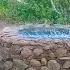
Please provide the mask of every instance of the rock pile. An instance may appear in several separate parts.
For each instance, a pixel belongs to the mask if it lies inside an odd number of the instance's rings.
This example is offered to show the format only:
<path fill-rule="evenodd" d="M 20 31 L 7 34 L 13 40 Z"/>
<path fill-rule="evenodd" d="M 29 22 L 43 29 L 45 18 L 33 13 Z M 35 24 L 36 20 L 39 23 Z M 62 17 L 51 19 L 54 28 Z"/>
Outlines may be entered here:
<path fill-rule="evenodd" d="M 70 41 L 29 41 L 18 39 L 16 38 L 12 35 L 12 37 L 7 35 L 8 34 L 3 34 L 5 35 L 0 35 L 0 70 L 69 70 L 70 68 Z M 12 38 L 13 36 L 14 38 Z"/>

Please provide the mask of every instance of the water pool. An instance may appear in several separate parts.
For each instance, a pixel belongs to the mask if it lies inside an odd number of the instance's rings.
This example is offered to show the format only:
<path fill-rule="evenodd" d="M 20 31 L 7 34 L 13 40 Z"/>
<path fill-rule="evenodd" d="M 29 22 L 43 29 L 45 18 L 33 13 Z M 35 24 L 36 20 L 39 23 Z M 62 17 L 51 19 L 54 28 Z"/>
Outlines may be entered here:
<path fill-rule="evenodd" d="M 43 39 L 64 39 L 62 40 L 70 39 L 70 28 L 62 27 L 57 27 L 59 26 L 55 27 L 56 26 L 47 27 L 43 26 L 45 27 L 41 26 L 38 27 L 34 26 L 36 27 L 32 26 L 30 27 L 24 28 L 19 30 L 19 32 L 18 32 L 21 37 L 22 35 L 22 38 L 29 39 L 33 40 L 31 39 L 35 40 L 38 39 L 36 40 Z"/>

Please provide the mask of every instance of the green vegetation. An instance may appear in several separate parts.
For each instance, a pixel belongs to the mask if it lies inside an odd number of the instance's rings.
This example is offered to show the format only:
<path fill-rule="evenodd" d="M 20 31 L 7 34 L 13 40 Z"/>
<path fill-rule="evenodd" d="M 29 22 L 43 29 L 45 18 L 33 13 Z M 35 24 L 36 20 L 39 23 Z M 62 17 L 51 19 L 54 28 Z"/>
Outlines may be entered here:
<path fill-rule="evenodd" d="M 49 23 L 47 22 L 54 24 L 52 23 L 57 24 L 69 24 L 70 22 L 70 0 L 22 0 L 19 2 L 16 0 L 0 0 L 0 19 L 10 20 L 10 21 L 25 22 L 38 22 Z"/>

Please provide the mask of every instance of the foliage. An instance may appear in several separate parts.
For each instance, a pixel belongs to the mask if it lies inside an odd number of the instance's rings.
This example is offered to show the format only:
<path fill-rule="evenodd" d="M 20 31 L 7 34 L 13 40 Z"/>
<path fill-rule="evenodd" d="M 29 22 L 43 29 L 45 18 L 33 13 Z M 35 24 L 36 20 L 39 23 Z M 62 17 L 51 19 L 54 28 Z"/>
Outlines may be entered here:
<path fill-rule="evenodd" d="M 35 21 L 39 22 L 43 21 L 47 23 L 47 22 L 51 21 L 50 22 L 57 24 L 57 23 L 60 24 L 69 24 L 70 22 L 70 0 L 22 0 L 19 2 L 16 0 L 0 0 L 0 19 L 4 18 L 7 19 L 13 20 L 19 22 L 23 21 L 24 22 L 28 22 L 26 21 L 31 22 Z"/>

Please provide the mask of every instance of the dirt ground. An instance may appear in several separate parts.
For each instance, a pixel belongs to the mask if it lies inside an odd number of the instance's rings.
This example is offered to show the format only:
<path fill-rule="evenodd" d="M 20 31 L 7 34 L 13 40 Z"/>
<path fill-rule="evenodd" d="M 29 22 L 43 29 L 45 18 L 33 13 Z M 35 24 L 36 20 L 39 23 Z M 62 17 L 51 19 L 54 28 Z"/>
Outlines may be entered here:
<path fill-rule="evenodd" d="M 1 31 L 6 27 L 16 27 L 20 25 L 18 24 L 14 24 L 8 23 L 4 21 L 0 21 L 0 31 Z"/>

